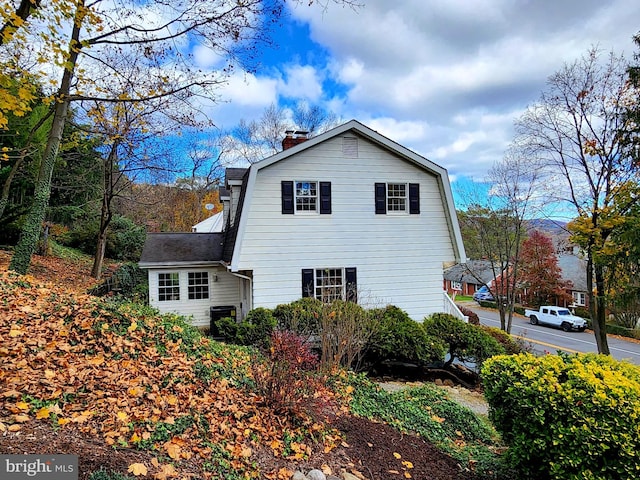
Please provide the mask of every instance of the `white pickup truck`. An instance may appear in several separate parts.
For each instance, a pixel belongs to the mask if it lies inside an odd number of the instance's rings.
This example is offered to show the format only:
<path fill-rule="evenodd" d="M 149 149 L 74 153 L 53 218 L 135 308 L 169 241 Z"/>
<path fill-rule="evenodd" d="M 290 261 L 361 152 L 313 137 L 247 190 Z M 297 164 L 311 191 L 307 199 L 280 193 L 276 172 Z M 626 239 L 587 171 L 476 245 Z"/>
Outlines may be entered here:
<path fill-rule="evenodd" d="M 528 317 L 532 325 L 545 324 L 559 327 L 566 331 L 576 330 L 581 332 L 585 330 L 586 326 L 586 322 L 583 318 L 573 315 L 567 308 L 555 306 L 542 306 L 537 310 L 525 310 L 525 316 Z"/>

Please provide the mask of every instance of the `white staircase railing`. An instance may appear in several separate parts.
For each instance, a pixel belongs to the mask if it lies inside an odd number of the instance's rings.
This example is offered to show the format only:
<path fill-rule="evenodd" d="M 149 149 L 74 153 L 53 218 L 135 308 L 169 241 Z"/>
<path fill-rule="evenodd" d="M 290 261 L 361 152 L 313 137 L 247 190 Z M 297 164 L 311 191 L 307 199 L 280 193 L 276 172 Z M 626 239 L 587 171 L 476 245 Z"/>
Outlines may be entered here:
<path fill-rule="evenodd" d="M 447 291 L 443 291 L 443 309 L 444 313 L 450 314 L 456 317 L 461 319 L 466 322 L 468 322 L 468 316 L 464 315 L 457 306 L 452 299 L 448 295 Z"/>

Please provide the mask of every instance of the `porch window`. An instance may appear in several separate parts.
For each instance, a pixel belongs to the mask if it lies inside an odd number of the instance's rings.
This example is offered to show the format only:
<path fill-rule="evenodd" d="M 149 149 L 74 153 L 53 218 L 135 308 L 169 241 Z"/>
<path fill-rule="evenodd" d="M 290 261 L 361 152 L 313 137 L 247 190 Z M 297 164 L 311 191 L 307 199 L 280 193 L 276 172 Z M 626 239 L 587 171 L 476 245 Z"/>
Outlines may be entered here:
<path fill-rule="evenodd" d="M 188 272 L 188 297 L 190 300 L 209 299 L 209 279 L 208 272 Z"/>
<path fill-rule="evenodd" d="M 158 273 L 158 301 L 173 301 L 180 300 L 179 272 L 172 272 L 170 273 Z"/>

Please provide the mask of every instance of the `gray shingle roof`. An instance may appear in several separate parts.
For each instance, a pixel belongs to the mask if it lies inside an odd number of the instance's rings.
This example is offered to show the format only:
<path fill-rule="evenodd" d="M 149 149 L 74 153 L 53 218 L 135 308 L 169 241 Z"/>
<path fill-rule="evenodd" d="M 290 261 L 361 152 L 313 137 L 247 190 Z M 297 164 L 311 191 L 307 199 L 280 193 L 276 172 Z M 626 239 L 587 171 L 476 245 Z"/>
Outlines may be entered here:
<path fill-rule="evenodd" d="M 162 264 L 178 264 L 183 263 L 187 264 L 213 262 L 220 262 L 222 258 L 224 233 L 149 233 L 146 237 L 140 261 L 141 267 Z"/>
<path fill-rule="evenodd" d="M 471 284 L 487 284 L 493 280 L 494 278 L 491 262 L 486 260 L 470 260 L 463 264 L 461 263 L 448 268 L 444 272 L 444 277 L 446 280 L 455 281 Z"/>
<path fill-rule="evenodd" d="M 586 260 L 583 259 L 575 255 L 558 255 L 558 264 L 562 271 L 562 276 L 563 280 L 569 280 L 573 283 L 572 291 L 587 291 L 586 278 Z"/>

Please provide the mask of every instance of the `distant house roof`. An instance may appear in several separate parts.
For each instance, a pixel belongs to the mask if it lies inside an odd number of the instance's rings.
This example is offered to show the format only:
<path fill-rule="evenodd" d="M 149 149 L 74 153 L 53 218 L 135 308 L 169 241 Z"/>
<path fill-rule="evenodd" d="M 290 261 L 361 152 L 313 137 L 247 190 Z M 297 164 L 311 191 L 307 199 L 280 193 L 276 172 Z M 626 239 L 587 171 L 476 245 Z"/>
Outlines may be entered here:
<path fill-rule="evenodd" d="M 558 255 L 558 264 L 562 271 L 562 279 L 571 281 L 573 285 L 572 288 L 573 291 L 580 291 L 587 292 L 586 275 L 587 262 L 578 256 L 568 254 L 570 255 Z"/>
<path fill-rule="evenodd" d="M 465 263 L 460 263 L 448 268 L 444 270 L 444 279 L 447 280 L 471 284 L 488 284 L 494 279 L 494 275 L 491 262 L 486 260 L 470 260 Z"/>
<path fill-rule="evenodd" d="M 224 217 L 222 212 L 218 212 L 192 227 L 192 232 L 205 233 L 222 232 L 223 228 L 223 217 Z"/>
<path fill-rule="evenodd" d="M 221 262 L 222 257 L 224 234 L 220 233 L 148 233 L 146 239 L 139 264 L 142 268 L 169 265 L 175 266 L 180 264 L 189 265 Z"/>

